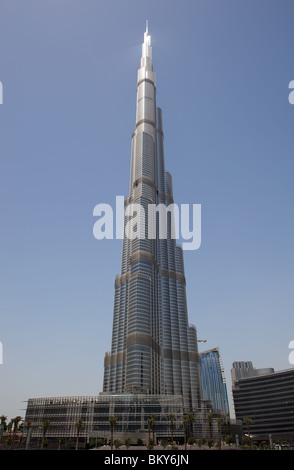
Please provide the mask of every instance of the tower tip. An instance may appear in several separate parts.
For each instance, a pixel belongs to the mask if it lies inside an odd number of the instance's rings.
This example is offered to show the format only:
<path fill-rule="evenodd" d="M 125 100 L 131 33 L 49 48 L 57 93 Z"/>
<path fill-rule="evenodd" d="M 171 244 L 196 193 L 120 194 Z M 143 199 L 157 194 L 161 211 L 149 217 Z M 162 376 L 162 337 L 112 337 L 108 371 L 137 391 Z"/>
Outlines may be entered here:
<path fill-rule="evenodd" d="M 146 32 L 148 35 L 148 20 L 146 20 Z"/>

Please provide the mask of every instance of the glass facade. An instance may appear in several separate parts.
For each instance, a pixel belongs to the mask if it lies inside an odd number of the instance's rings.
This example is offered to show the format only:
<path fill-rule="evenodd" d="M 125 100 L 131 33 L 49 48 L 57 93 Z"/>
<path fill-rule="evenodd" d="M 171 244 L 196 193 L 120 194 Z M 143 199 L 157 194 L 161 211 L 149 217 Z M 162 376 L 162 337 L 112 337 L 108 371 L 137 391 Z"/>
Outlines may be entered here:
<path fill-rule="evenodd" d="M 105 354 L 103 392 L 113 393 L 136 393 L 172 395 L 182 395 L 186 411 L 200 408 L 200 376 L 196 329 L 188 324 L 185 275 L 182 249 L 175 244 L 174 229 L 174 214 L 172 180 L 171 176 L 165 169 L 162 118 L 162 110 L 156 106 L 156 79 L 152 64 L 152 53 L 150 36 L 146 30 L 142 47 L 141 65 L 138 71 L 137 85 L 136 125 L 132 137 L 130 182 L 130 192 L 125 201 L 125 235 L 123 240 L 121 272 L 115 281 L 115 291 L 111 351 Z M 136 236 L 130 238 L 130 222 L 134 223 L 133 229 L 137 231 Z M 151 205 L 156 207 L 155 216 L 150 210 Z M 154 228 L 153 236 L 150 236 L 149 228 Z"/>
<path fill-rule="evenodd" d="M 77 434 L 76 424 L 80 418 L 83 423 L 80 433 L 81 444 L 85 446 L 93 439 L 98 438 L 109 440 L 111 432 L 110 423 L 110 418 L 115 416 L 116 422 L 114 430 L 116 438 L 131 437 L 134 444 L 138 437 L 147 437 L 149 432 L 148 421 L 152 416 L 156 417 L 153 428 L 156 438 L 170 438 L 171 432 L 171 424 L 170 415 L 174 415 L 173 426 L 173 433 L 175 437 L 182 437 L 182 432 L 183 409 L 181 396 L 153 396 L 141 394 L 122 394 L 104 395 L 95 396 L 83 396 L 36 398 L 28 400 L 26 415 L 26 421 L 31 420 L 30 443 L 37 446 L 43 434 L 43 424 L 46 419 L 50 421 L 46 435 L 47 439 L 53 442 L 63 438 L 70 439 L 75 439 Z M 24 431 L 27 433 L 27 426 Z"/>
<path fill-rule="evenodd" d="M 222 411 L 223 415 L 229 413 L 229 406 L 227 393 L 227 389 L 224 377 L 218 348 L 199 353 L 200 359 L 200 371 L 201 381 L 202 397 L 203 399 L 212 401 L 213 407 L 214 409 Z"/>

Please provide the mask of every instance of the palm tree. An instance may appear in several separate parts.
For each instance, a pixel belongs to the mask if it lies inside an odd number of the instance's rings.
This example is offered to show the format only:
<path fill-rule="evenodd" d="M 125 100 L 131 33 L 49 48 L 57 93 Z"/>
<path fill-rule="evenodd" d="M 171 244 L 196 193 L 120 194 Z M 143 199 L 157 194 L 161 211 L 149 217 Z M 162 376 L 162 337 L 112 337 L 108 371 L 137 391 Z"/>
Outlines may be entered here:
<path fill-rule="evenodd" d="M 151 416 L 152 424 L 153 440 L 153 444 L 155 444 L 155 434 L 154 427 L 156 419 L 157 419 L 157 416 L 158 415 L 154 414 Z"/>
<path fill-rule="evenodd" d="M 2 415 L 1 417 L 0 415 L 1 425 L 6 426 L 6 424 L 7 416 Z"/>
<path fill-rule="evenodd" d="M 249 448 L 251 448 L 251 440 L 250 429 L 250 425 L 254 424 L 253 423 L 253 420 L 249 417 L 244 417 L 243 420 L 245 422 L 247 429 L 249 440 Z"/>
<path fill-rule="evenodd" d="M 3 416 L 0 416 L 1 423 L 0 426 L 0 445 L 2 441 L 3 432 L 6 430 L 7 426 L 6 424 L 7 416 L 1 415 Z"/>
<path fill-rule="evenodd" d="M 129 438 L 128 437 L 125 441 L 125 445 L 127 449 L 130 447 L 131 443 L 131 439 Z"/>
<path fill-rule="evenodd" d="M 15 435 L 18 429 L 18 425 L 19 423 L 22 419 L 22 417 L 21 416 L 17 416 L 12 420 L 13 422 L 13 426 L 14 424 L 13 428 L 12 443 L 11 448 L 13 448 L 15 437 Z"/>
<path fill-rule="evenodd" d="M 12 440 L 11 435 L 12 430 L 14 421 L 14 419 L 11 419 L 7 426 L 7 430 L 9 431 L 9 437 L 6 438 L 6 442 L 5 443 L 6 445 L 10 445 Z"/>
<path fill-rule="evenodd" d="M 189 427 L 189 431 L 190 437 L 193 437 L 193 423 L 195 419 L 195 417 L 194 413 L 189 413 L 187 417 Z"/>
<path fill-rule="evenodd" d="M 174 425 L 174 421 L 175 417 L 174 414 L 170 414 L 169 416 L 170 420 L 171 436 L 171 441 L 173 445 L 173 435 Z"/>
<path fill-rule="evenodd" d="M 217 422 L 218 433 L 219 443 L 219 448 L 221 451 L 221 418 L 218 417 L 216 420 Z"/>
<path fill-rule="evenodd" d="M 222 415 L 223 420 L 224 424 L 224 432 L 225 436 L 229 436 L 231 433 L 230 413 L 226 413 Z"/>
<path fill-rule="evenodd" d="M 231 435 L 231 429 L 230 416 L 229 412 L 226 413 L 227 419 L 227 425 L 228 429 L 226 430 L 228 430 L 228 434 Z"/>
<path fill-rule="evenodd" d="M 113 441 L 114 427 L 117 422 L 117 418 L 113 416 L 112 415 L 109 419 L 110 426 L 111 430 L 111 450 L 113 450 Z"/>
<path fill-rule="evenodd" d="M 26 438 L 26 447 L 30 446 L 29 445 L 30 435 L 30 430 L 32 423 L 32 421 L 28 419 L 29 420 L 26 420 L 27 427 Z"/>
<path fill-rule="evenodd" d="M 150 419 L 147 419 L 148 431 L 148 443 L 150 446 L 150 436 L 152 424 L 152 418 L 148 418 Z"/>
<path fill-rule="evenodd" d="M 211 411 L 210 411 L 207 416 L 209 424 L 209 429 L 210 439 L 212 439 L 212 421 L 213 415 Z"/>
<path fill-rule="evenodd" d="M 79 434 L 81 429 L 83 425 L 82 419 L 79 419 L 75 424 L 77 430 L 76 447 L 75 449 L 78 450 L 79 438 Z"/>
<path fill-rule="evenodd" d="M 183 425 L 184 435 L 184 439 L 185 451 L 187 448 L 187 428 L 189 421 L 188 422 L 188 418 L 186 415 L 183 419 Z"/>
<path fill-rule="evenodd" d="M 222 414 L 223 426 L 224 432 L 224 436 L 226 436 L 230 433 L 228 433 L 228 429 L 227 414 L 223 413 L 225 414 Z"/>
<path fill-rule="evenodd" d="M 45 420 L 43 423 L 43 433 L 41 445 L 41 449 L 43 449 L 45 438 L 45 436 L 47 432 L 48 428 L 50 424 L 50 421 L 49 420 Z"/>

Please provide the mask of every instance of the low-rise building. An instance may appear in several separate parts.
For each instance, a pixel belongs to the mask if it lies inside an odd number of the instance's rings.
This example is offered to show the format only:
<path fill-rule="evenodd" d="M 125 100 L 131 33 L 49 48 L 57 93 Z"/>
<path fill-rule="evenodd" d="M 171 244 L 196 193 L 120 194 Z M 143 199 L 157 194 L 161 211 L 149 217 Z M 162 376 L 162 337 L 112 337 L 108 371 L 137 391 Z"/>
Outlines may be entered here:
<path fill-rule="evenodd" d="M 243 422 L 243 432 L 246 433 L 247 429 L 244 420 L 245 417 L 251 418 L 252 423 L 250 426 L 250 433 L 256 440 L 281 440 L 294 441 L 294 368 L 292 369 L 252 376 L 244 377 L 234 382 L 232 388 L 236 418 Z"/>

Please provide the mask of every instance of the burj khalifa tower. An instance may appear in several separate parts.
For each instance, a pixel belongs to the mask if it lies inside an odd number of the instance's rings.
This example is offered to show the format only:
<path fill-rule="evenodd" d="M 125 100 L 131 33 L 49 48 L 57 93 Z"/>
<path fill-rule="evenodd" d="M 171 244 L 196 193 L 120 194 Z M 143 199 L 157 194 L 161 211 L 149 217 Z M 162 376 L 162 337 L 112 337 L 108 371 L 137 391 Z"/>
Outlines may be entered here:
<path fill-rule="evenodd" d="M 125 200 L 125 212 L 124 223 L 126 227 L 130 219 L 136 215 L 136 227 L 138 236 L 128 237 L 125 230 L 122 246 L 121 274 L 115 278 L 115 291 L 111 351 L 106 353 L 104 363 L 104 372 L 103 393 L 122 393 L 157 395 L 182 395 L 184 411 L 199 409 L 201 397 L 199 363 L 196 328 L 188 322 L 186 294 L 186 283 L 182 248 L 178 246 L 173 235 L 173 213 L 172 209 L 174 202 L 171 176 L 165 169 L 163 124 L 161 109 L 156 106 L 156 77 L 152 62 L 152 53 L 151 40 L 147 22 L 142 47 L 142 56 L 137 78 L 136 124 L 132 136 L 130 182 L 129 195 Z M 148 208 L 150 204 L 157 207 L 166 207 L 166 211 L 156 211 L 154 236 L 150 238 L 150 224 L 154 223 L 154 219 L 148 221 Z M 161 236 L 161 226 L 166 226 L 166 236 Z M 144 207 L 144 211 L 136 211 L 136 207 Z"/>

